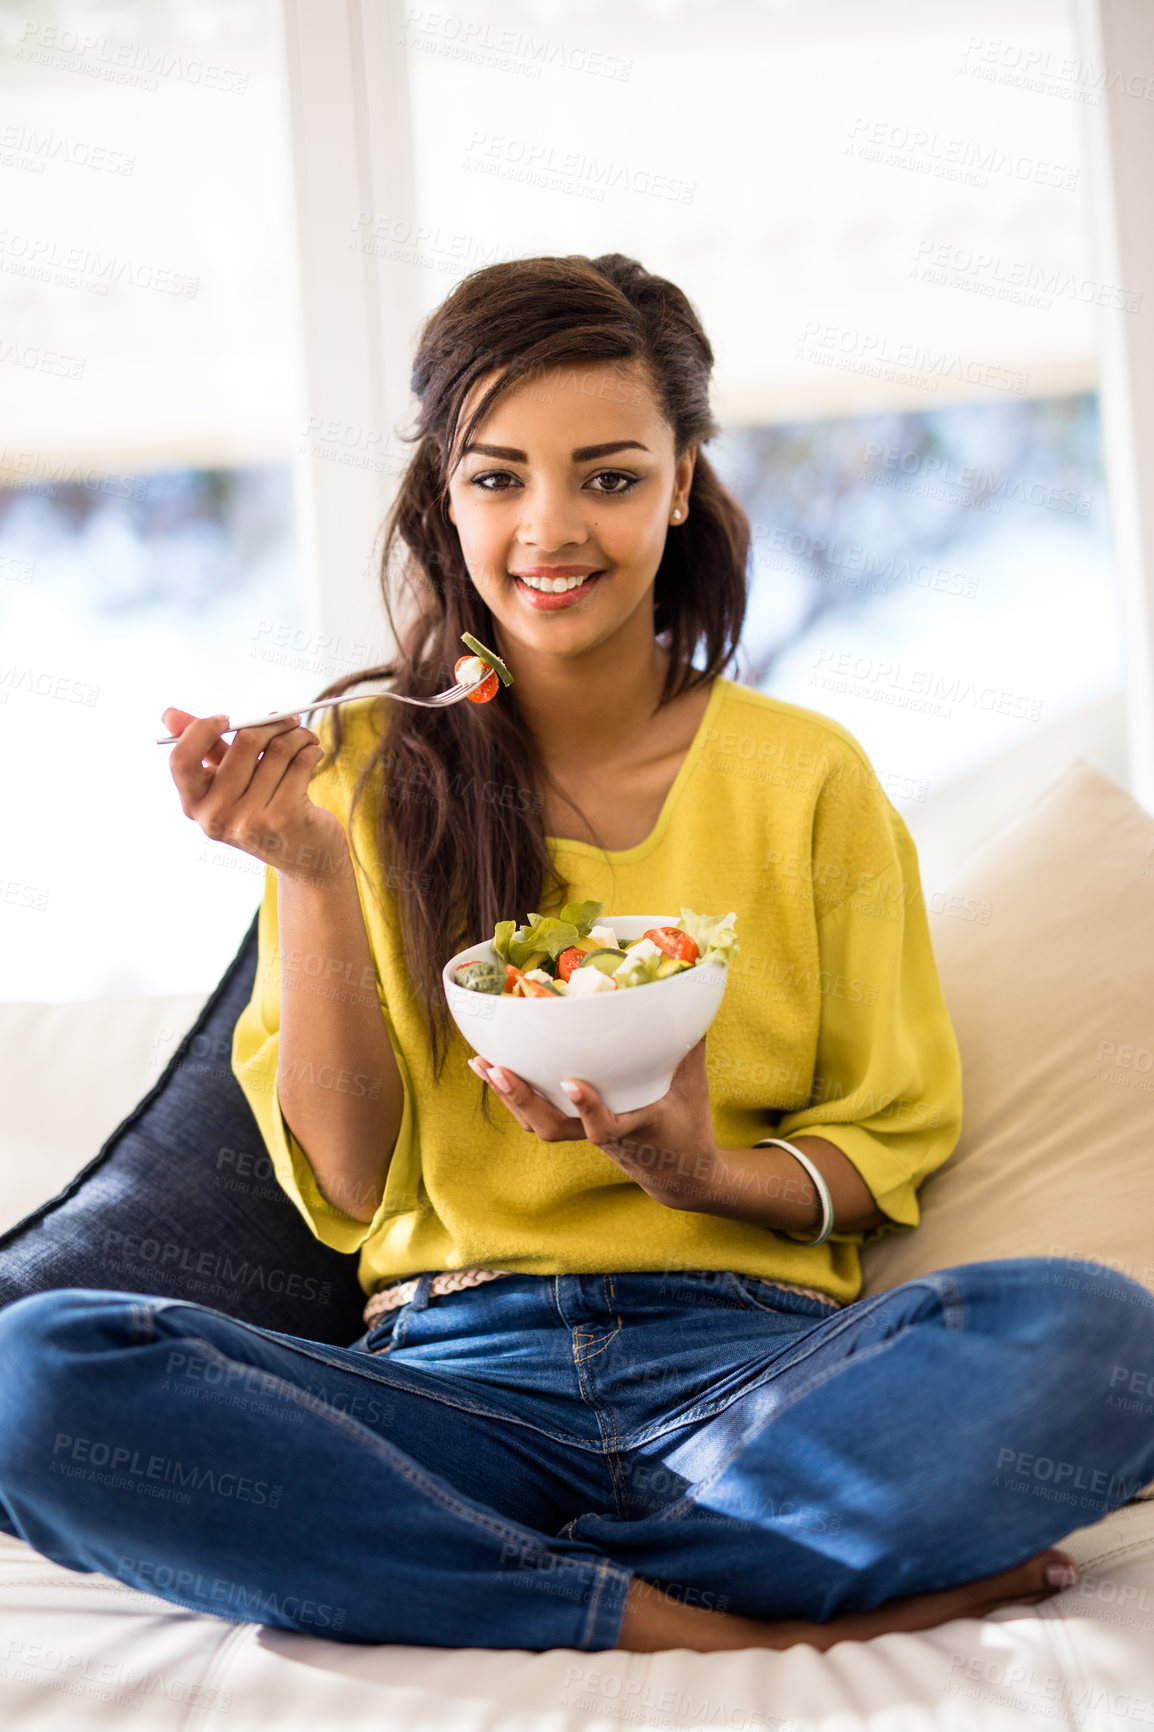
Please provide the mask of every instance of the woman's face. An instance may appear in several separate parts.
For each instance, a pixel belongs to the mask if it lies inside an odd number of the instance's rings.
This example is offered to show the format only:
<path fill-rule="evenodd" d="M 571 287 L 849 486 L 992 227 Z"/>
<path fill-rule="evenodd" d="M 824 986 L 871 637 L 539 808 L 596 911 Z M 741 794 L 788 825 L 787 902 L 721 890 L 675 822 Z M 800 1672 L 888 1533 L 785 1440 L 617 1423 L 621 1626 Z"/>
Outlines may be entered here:
<path fill-rule="evenodd" d="M 652 631 L 652 588 L 668 533 L 679 533 L 685 522 L 695 451 L 675 462 L 673 437 L 639 363 L 578 362 L 554 367 L 503 392 L 461 456 L 449 483 L 449 514 L 456 527 L 470 578 L 503 630 L 504 641 L 547 654 L 579 655 L 606 643 L 643 609 L 647 629 Z M 465 404 L 460 426 L 496 375 L 491 373 L 479 381 Z"/>

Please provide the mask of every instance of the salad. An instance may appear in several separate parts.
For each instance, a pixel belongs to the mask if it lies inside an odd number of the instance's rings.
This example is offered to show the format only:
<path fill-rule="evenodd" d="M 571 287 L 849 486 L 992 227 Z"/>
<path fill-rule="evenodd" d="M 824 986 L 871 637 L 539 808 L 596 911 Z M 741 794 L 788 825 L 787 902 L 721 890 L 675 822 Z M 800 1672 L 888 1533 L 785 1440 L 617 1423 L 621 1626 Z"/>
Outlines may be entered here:
<path fill-rule="evenodd" d="M 463 684 L 471 684 L 479 680 L 483 682 L 468 695 L 468 701 L 479 703 L 488 702 L 495 696 L 500 684 L 509 685 L 513 683 L 513 676 L 500 658 L 469 633 L 464 631 L 460 638 L 474 654 L 459 658 L 454 665 L 454 677 Z"/>
<path fill-rule="evenodd" d="M 568 903 L 557 917 L 530 913 L 523 928 L 510 919 L 496 924 L 492 945 L 497 961 L 479 960 L 460 964 L 454 972 L 455 984 L 481 993 L 538 998 L 592 996 L 640 986 L 714 961 L 726 967 L 736 952 L 735 913 L 710 918 L 683 907 L 679 923 L 650 927 L 639 940 L 621 944 L 612 926 L 598 923 L 604 908 L 603 902 Z"/>

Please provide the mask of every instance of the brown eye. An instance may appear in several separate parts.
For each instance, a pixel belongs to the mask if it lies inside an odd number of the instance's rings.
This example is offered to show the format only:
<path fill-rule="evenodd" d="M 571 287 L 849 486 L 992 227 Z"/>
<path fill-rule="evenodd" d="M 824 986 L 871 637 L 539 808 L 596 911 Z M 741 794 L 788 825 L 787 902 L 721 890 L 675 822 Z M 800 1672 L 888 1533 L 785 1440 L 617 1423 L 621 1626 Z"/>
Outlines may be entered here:
<path fill-rule="evenodd" d="M 485 492 L 494 493 L 509 490 L 503 486 L 488 486 L 488 482 L 516 482 L 517 478 L 508 472 L 486 472 L 470 478 L 469 484 Z"/>
<path fill-rule="evenodd" d="M 622 495 L 631 490 L 637 483 L 637 478 L 625 474 L 621 472 L 602 472 L 590 479 L 597 481 L 609 481 L 623 484 L 610 488 L 598 488 L 597 491 L 613 496 Z"/>

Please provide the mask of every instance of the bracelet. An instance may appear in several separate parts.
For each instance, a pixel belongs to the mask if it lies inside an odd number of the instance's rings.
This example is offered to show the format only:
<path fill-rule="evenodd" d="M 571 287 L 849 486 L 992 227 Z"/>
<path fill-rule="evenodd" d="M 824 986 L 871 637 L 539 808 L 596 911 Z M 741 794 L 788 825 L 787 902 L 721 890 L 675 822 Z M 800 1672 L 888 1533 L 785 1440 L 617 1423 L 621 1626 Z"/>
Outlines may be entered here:
<path fill-rule="evenodd" d="M 802 1242 L 802 1248 L 811 1248 L 823 1244 L 829 1237 L 834 1225 L 834 1208 L 831 1194 L 824 1178 L 810 1157 L 790 1142 L 773 1136 L 759 1141 L 754 1147 L 776 1145 L 787 1150 L 802 1164 L 815 1184 L 822 1206 L 822 1220 L 821 1229 L 817 1237 L 809 1241 Z"/>

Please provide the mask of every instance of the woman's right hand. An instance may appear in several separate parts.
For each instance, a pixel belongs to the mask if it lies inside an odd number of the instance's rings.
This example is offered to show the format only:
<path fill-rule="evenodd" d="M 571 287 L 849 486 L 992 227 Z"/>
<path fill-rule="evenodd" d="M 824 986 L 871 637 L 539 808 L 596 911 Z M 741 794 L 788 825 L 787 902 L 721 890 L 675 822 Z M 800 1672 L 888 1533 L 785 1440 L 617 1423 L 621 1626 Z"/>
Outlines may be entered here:
<path fill-rule="evenodd" d="M 320 882 L 348 870 L 349 852 L 345 828 L 336 816 L 315 804 L 308 795 L 308 781 L 325 752 L 315 732 L 300 725 L 300 718 L 239 729 L 227 743 L 221 731 L 228 726 L 228 716 L 200 718 L 170 706 L 161 717 L 171 733 L 179 735 L 169 760 L 184 813 L 198 823 L 206 836 L 254 856 L 286 876 Z"/>

